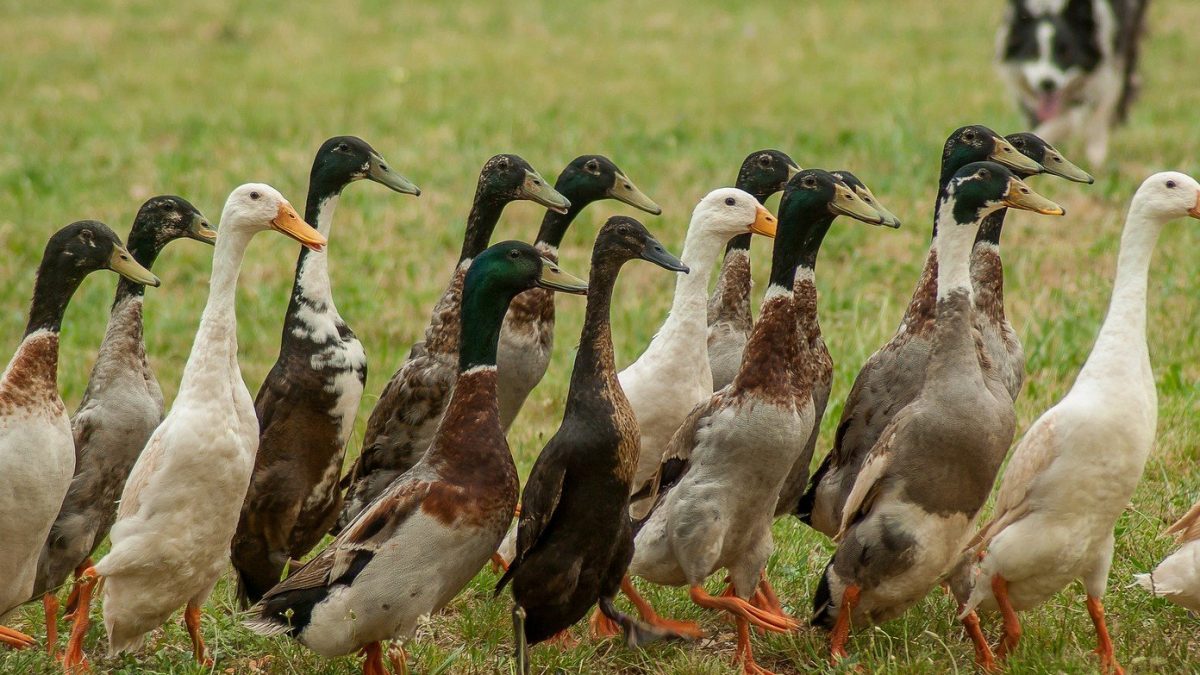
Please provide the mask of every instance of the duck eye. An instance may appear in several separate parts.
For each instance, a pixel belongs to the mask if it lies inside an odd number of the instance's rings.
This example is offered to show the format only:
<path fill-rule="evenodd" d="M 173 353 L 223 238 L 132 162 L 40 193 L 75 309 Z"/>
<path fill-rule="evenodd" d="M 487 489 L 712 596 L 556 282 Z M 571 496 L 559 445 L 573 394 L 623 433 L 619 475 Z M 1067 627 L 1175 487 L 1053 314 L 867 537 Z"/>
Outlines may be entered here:
<path fill-rule="evenodd" d="M 350 149 L 346 143 L 340 143 L 335 149 L 342 152 L 346 152 Z"/>
<path fill-rule="evenodd" d="M 503 158 L 499 160 L 498 164 L 497 164 L 499 168 L 503 169 L 507 169 L 508 167 L 508 163 L 507 159 Z"/>
<path fill-rule="evenodd" d="M 765 155 L 760 158 L 759 162 L 762 167 L 769 167 L 771 163 L 771 158 Z"/>
<path fill-rule="evenodd" d="M 1166 183 L 1166 187 L 1169 189 L 1174 189 L 1176 186 L 1176 182 L 1173 180 L 1168 180 Z"/>
<path fill-rule="evenodd" d="M 520 257 L 520 251 L 516 249 L 512 249 L 509 254 L 509 258 L 516 259 Z"/>
<path fill-rule="evenodd" d="M 590 172 L 595 173 L 599 171 L 599 167 L 597 162 L 594 160 L 592 160 L 587 163 L 585 168 Z"/>
<path fill-rule="evenodd" d="M 974 132 L 969 130 L 964 135 L 964 139 L 968 141 L 971 141 L 975 139 L 975 134 Z"/>
<path fill-rule="evenodd" d="M 732 206 L 736 205 L 736 201 L 733 197 L 729 197 L 725 199 L 725 204 L 728 206 Z"/>
<path fill-rule="evenodd" d="M 253 190 L 250 194 L 250 198 L 253 200 L 258 200 L 261 196 L 259 192 Z"/>
<path fill-rule="evenodd" d="M 624 236 L 629 234 L 629 228 L 624 225 L 620 225 L 617 230 L 619 234 Z"/>
<path fill-rule="evenodd" d="M 810 188 L 816 187 L 816 179 L 810 176 L 803 179 L 803 186 Z"/>

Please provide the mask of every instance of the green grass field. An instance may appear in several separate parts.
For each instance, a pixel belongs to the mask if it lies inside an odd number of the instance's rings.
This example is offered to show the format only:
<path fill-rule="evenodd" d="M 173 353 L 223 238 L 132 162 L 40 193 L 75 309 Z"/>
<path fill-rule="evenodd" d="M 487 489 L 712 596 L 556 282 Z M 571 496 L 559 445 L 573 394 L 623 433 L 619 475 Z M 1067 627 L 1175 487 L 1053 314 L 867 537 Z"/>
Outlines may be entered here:
<path fill-rule="evenodd" d="M 215 222 L 228 191 L 244 181 L 266 181 L 302 206 L 312 154 L 328 135 L 360 134 L 425 191 L 417 200 L 368 184 L 350 187 L 339 208 L 330 247 L 337 305 L 367 347 L 371 371 L 351 454 L 378 393 L 420 333 L 454 263 L 479 168 L 492 153 L 517 152 L 550 178 L 580 153 L 606 153 L 665 210 L 646 225 L 678 253 L 692 206 L 708 189 L 729 184 L 747 151 L 778 146 L 806 167 L 852 168 L 905 223 L 898 233 L 841 221 L 827 239 L 820 266 L 821 320 L 837 369 L 818 456 L 828 450 L 841 405 L 860 364 L 892 334 L 918 275 L 927 244 L 941 143 L 959 124 L 982 122 L 1006 134 L 1023 128 L 990 63 L 1001 3 L 890 2 L 828 3 L 765 2 L 737 10 L 716 2 L 504 3 L 250 3 L 225 0 L 189 8 L 144 1 L 0 2 L 0 238 L 7 253 L 0 274 L 0 341 L 11 354 L 20 339 L 37 262 L 49 233 L 78 218 L 101 218 L 124 236 L 142 199 L 165 191 L 189 198 Z M 1155 0 L 1145 49 L 1143 98 L 1115 137 L 1108 165 L 1088 167 L 1099 179 L 1090 187 L 1037 177 L 1036 188 L 1067 207 L 1063 220 L 1011 215 L 1005 237 L 1009 311 L 1029 354 L 1027 385 L 1016 407 L 1021 430 L 1064 393 L 1088 352 L 1106 306 L 1127 199 L 1146 174 L 1165 168 L 1200 173 L 1195 39 L 1200 3 Z M 1151 272 L 1149 336 L 1160 401 L 1159 439 L 1138 492 L 1120 522 L 1107 604 L 1118 655 L 1130 672 L 1194 672 L 1200 665 L 1197 618 L 1127 585 L 1172 548 L 1159 533 L 1200 494 L 1200 334 L 1194 286 L 1200 225 L 1191 220 L 1167 226 Z M 641 652 L 586 637 L 572 650 L 534 649 L 535 669 L 571 673 L 732 673 L 733 625 L 692 606 L 681 589 L 654 589 L 647 594 L 665 614 L 700 620 L 713 636 L 699 644 L 654 646 Z M 447 610 L 421 629 L 409 649 L 416 672 L 509 672 L 509 601 L 489 597 L 496 575 L 484 570 Z M 871 672 L 939 673 L 972 671 L 972 654 L 946 597 L 938 591 L 899 620 L 854 635 L 853 658 Z M 184 241 L 166 250 L 155 268 L 164 285 L 147 293 L 147 346 L 169 400 L 175 390 L 205 298 L 211 248 Z M 240 366 L 253 393 L 275 359 L 297 245 L 265 234 L 254 241 L 242 272 L 239 305 Z M 207 605 L 203 628 L 220 672 L 354 673 L 356 659 L 324 660 L 288 639 L 261 639 L 240 626 L 227 579 Z M 1011 672 L 1094 672 L 1093 633 L 1077 587 L 1024 616 L 1025 636 L 1009 668 Z M 585 301 L 561 297 L 555 360 L 510 434 L 512 449 L 523 475 L 558 424 Z M 116 277 L 102 272 L 86 280 L 67 312 L 59 381 L 69 408 L 78 402 L 104 328 Z M 650 265 L 632 264 L 618 284 L 613 320 L 619 365 L 631 362 L 647 344 L 669 307 L 672 279 Z M 803 617 L 832 544 L 793 521 L 779 521 L 770 572 L 787 606 Z M 137 659 L 103 660 L 103 629 L 94 627 L 86 645 L 100 672 L 196 672 L 185 632 L 174 620 Z M 824 634 L 807 629 L 755 639 L 759 664 L 784 673 L 828 670 Z M 586 211 L 563 244 L 563 268 L 585 276 L 593 233 L 608 215 L 633 210 L 606 201 Z M 542 212 L 523 202 L 509 207 L 493 240 L 533 238 Z M 40 652 L 0 652 L 0 673 L 55 672 L 55 665 Z M 40 607 L 29 606 L 9 619 L 10 626 L 44 637 Z M 759 240 L 754 248 L 762 290 L 769 247 Z M 1064 145 L 1066 155 L 1084 165 L 1081 148 Z M 995 617 L 984 619 L 985 632 L 999 635 Z"/>

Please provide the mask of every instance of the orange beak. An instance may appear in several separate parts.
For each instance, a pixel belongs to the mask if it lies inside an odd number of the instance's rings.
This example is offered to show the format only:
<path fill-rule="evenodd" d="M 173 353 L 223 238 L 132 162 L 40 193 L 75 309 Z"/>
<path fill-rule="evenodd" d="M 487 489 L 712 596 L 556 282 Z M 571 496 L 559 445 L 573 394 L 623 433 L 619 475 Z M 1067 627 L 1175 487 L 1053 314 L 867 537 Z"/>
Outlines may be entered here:
<path fill-rule="evenodd" d="M 1194 218 L 1200 219 L 1200 189 L 1197 192 L 1197 197 L 1196 201 L 1194 205 L 1188 212 L 1189 215 Z"/>
<path fill-rule="evenodd" d="M 326 238 L 310 225 L 303 221 L 290 203 L 284 201 L 279 204 L 277 215 L 271 222 L 272 228 L 294 239 L 309 249 L 319 252 L 323 250 L 327 242 Z"/>
<path fill-rule="evenodd" d="M 771 238 L 775 238 L 777 225 L 777 218 L 773 215 L 764 207 L 760 204 L 757 208 L 755 221 L 749 226 L 752 233 L 757 234 Z"/>

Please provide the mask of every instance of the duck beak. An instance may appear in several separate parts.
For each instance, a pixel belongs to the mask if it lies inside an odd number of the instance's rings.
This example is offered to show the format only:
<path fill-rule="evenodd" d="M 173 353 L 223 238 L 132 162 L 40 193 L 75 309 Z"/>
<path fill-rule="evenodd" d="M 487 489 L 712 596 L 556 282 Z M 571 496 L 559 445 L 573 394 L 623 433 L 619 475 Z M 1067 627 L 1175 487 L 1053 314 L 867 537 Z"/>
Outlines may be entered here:
<path fill-rule="evenodd" d="M 217 236 L 217 232 L 211 228 L 207 220 L 200 213 L 195 213 L 189 226 L 186 232 L 186 237 L 211 245 L 215 245 L 215 241 Z"/>
<path fill-rule="evenodd" d="M 681 260 L 669 252 L 655 239 L 651 237 L 647 241 L 639 257 L 642 259 L 655 264 L 670 271 L 681 272 L 687 274 L 690 270 Z"/>
<path fill-rule="evenodd" d="M 897 229 L 901 226 L 901 221 L 893 214 L 883 206 L 880 202 L 866 186 L 856 187 L 855 190 L 862 201 L 875 210 L 883 219 L 879 224 L 890 228 Z"/>
<path fill-rule="evenodd" d="M 318 252 L 322 251 L 328 240 L 314 228 L 302 220 L 290 203 L 285 200 L 280 203 L 276 217 L 270 221 L 272 228 L 294 239 L 307 248 Z"/>
<path fill-rule="evenodd" d="M 773 215 L 763 206 L 757 204 L 756 219 L 750 224 L 749 228 L 752 233 L 772 238 L 776 237 L 777 223 L 777 218 Z"/>
<path fill-rule="evenodd" d="M 1075 182 L 1087 184 L 1093 184 L 1095 179 L 1089 174 L 1063 157 L 1056 149 L 1048 147 L 1042 162 L 1045 173 L 1057 176 Z"/>
<path fill-rule="evenodd" d="M 403 176 L 392 170 L 385 160 L 379 155 L 373 153 L 369 156 L 367 177 L 371 180 L 381 184 L 399 193 L 420 196 L 421 190 L 413 183 Z"/>
<path fill-rule="evenodd" d="M 1007 207 L 1031 211 L 1044 215 L 1050 215 L 1061 216 L 1065 214 L 1065 210 L 1061 206 L 1033 191 L 1026 183 L 1016 178 L 1010 178 L 1007 191 L 1001 201 Z"/>
<path fill-rule="evenodd" d="M 613 184 L 608 193 L 610 197 L 653 215 L 661 215 L 662 208 L 649 198 L 642 192 L 622 173 L 617 173 Z"/>
<path fill-rule="evenodd" d="M 1020 153 L 1006 139 L 999 137 L 993 137 L 994 148 L 988 158 L 992 161 L 999 163 L 1014 171 L 1030 174 L 1042 173 L 1045 169 L 1042 165 Z"/>
<path fill-rule="evenodd" d="M 125 278 L 138 284 L 156 287 L 160 286 L 160 280 L 148 270 L 138 263 L 124 246 L 115 245 L 107 267 Z"/>
<path fill-rule="evenodd" d="M 1196 201 L 1192 208 L 1188 210 L 1188 215 L 1196 219 L 1200 219 L 1200 190 L 1197 190 L 1197 196 Z"/>
<path fill-rule="evenodd" d="M 829 206 L 830 211 L 836 215 L 845 215 L 870 224 L 884 224 L 884 217 L 874 208 L 858 197 L 849 187 L 840 184 L 835 186 L 835 195 Z"/>
<path fill-rule="evenodd" d="M 800 167 L 794 164 L 790 164 L 788 167 L 787 179 L 784 182 L 785 185 L 793 177 L 803 170 Z"/>
<path fill-rule="evenodd" d="M 570 206 L 569 200 L 551 186 L 535 171 L 526 170 L 526 175 L 518 194 L 519 198 L 533 201 L 551 210 L 561 214 L 566 214 Z"/>
<path fill-rule="evenodd" d="M 552 260 L 542 257 L 542 268 L 537 282 L 538 286 L 551 290 L 573 294 L 586 295 L 588 288 L 587 283 L 580 279 L 564 272 Z"/>

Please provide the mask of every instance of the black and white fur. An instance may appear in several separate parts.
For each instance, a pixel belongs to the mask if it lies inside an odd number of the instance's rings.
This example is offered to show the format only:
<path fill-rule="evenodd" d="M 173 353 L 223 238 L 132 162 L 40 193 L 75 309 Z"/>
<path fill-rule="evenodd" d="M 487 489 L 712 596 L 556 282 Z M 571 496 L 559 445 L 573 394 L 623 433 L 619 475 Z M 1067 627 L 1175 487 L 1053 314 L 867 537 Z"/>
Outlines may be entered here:
<path fill-rule="evenodd" d="M 1136 61 L 1147 0 L 1012 0 L 997 36 L 997 63 L 1001 74 L 1037 134 L 1054 145 L 1072 137 L 1083 140 L 1087 158 L 1093 165 L 1102 163 L 1107 155 L 1110 128 L 1125 119 L 1137 88 Z"/>

